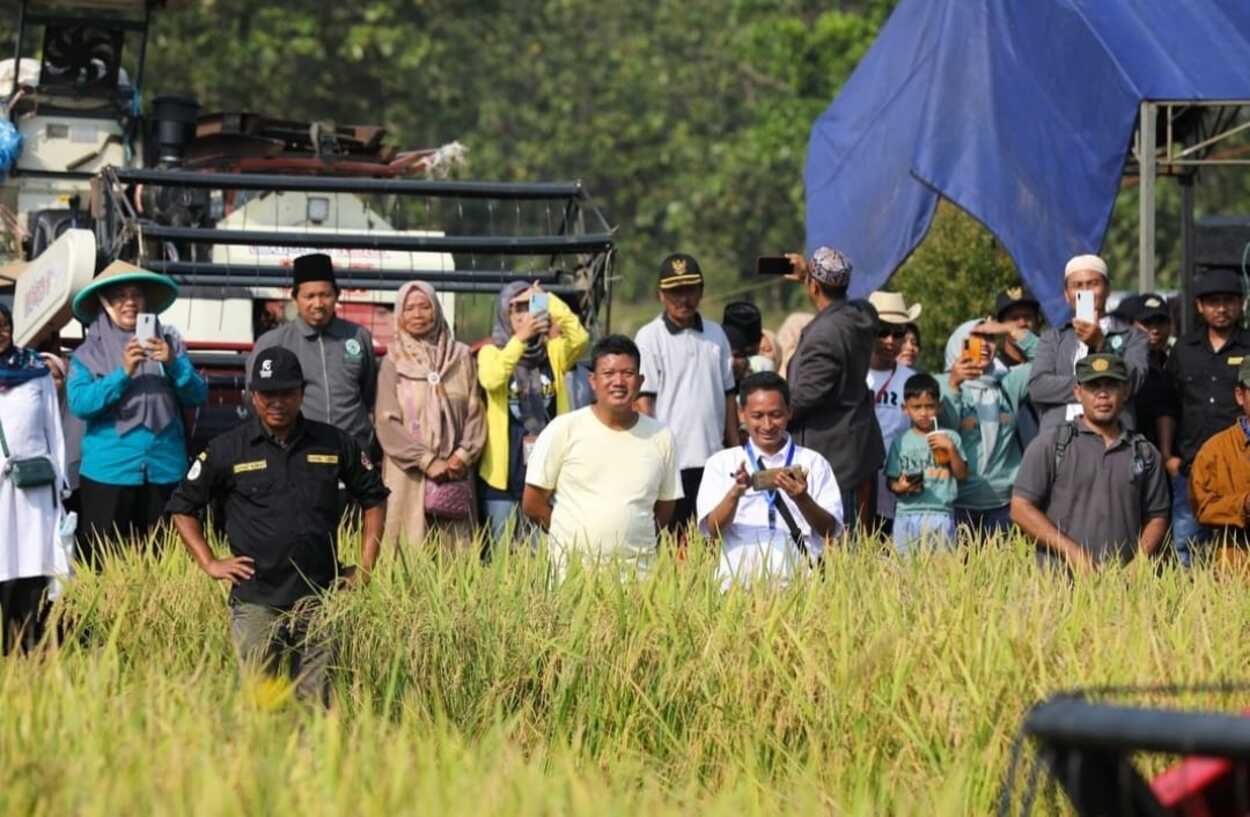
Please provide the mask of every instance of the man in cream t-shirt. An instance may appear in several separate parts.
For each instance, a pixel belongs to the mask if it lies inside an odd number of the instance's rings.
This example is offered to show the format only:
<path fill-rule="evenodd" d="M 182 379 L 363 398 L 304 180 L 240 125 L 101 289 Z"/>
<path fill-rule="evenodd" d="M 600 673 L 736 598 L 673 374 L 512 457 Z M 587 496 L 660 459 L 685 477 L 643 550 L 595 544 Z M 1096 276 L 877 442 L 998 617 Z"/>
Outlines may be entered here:
<path fill-rule="evenodd" d="M 553 557 L 563 569 L 571 555 L 579 554 L 592 561 L 621 560 L 645 570 L 656 552 L 657 530 L 667 522 L 682 495 L 672 434 L 662 423 L 633 409 L 642 385 L 639 348 L 628 337 L 613 335 L 600 339 L 592 349 L 590 383 L 597 399 L 593 405 L 555 418 L 539 435 L 530 457 L 522 503 L 524 514 L 548 531 Z"/>

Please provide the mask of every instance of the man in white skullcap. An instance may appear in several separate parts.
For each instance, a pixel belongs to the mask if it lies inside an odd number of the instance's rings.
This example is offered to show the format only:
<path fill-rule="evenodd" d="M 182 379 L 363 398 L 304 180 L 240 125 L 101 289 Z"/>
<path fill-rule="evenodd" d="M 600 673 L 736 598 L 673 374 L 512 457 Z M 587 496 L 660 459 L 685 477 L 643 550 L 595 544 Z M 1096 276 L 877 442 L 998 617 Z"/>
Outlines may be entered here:
<path fill-rule="evenodd" d="M 1048 329 L 1042 335 L 1029 380 L 1029 396 L 1038 414 L 1042 431 L 1053 429 L 1082 415 L 1082 407 L 1074 398 L 1076 362 L 1092 353 L 1111 353 L 1123 358 L 1127 367 L 1131 392 L 1120 420 L 1124 427 L 1131 430 L 1136 427 L 1131 397 L 1142 386 L 1148 371 L 1148 337 L 1129 322 L 1106 313 L 1106 302 L 1111 289 L 1106 262 L 1096 255 L 1079 255 L 1072 258 L 1065 267 L 1065 300 L 1078 312 L 1074 320 L 1060 327 Z M 1082 314 L 1077 301 L 1092 299 L 1092 315 Z"/>

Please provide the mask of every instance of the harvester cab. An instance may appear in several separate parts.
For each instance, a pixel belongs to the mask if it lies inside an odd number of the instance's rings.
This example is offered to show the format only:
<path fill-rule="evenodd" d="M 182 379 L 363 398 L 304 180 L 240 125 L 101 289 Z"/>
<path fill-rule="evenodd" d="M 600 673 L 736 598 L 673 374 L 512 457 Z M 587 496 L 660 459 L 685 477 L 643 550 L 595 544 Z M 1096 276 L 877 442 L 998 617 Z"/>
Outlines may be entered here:
<path fill-rule="evenodd" d="M 465 181 L 447 178 L 465 159 L 465 148 L 454 142 L 438 148 L 407 150 L 394 147 L 383 128 L 286 119 L 245 111 L 204 112 L 196 98 L 163 94 L 143 103 L 144 59 L 153 14 L 171 4 L 157 0 L 23 1 L 12 60 L 0 62 L 0 84 L 5 116 L 0 119 L 0 221 L 4 222 L 11 262 L 0 274 L 12 279 L 16 342 L 25 346 L 74 341 L 82 332 L 68 311 L 73 296 L 111 262 L 121 259 L 170 276 L 180 285 L 181 297 L 162 320 L 180 331 L 212 387 L 207 431 L 228 425 L 239 402 L 244 355 L 262 332 L 291 317 L 289 268 L 297 255 L 318 251 L 332 255 L 341 287 L 340 315 L 368 327 L 383 351 L 392 333 L 391 305 L 396 291 L 406 280 L 423 279 L 436 287 L 454 327 L 458 293 L 494 294 L 513 281 L 537 281 L 569 302 L 593 334 L 610 318 L 613 231 L 579 182 L 530 183 Z"/>

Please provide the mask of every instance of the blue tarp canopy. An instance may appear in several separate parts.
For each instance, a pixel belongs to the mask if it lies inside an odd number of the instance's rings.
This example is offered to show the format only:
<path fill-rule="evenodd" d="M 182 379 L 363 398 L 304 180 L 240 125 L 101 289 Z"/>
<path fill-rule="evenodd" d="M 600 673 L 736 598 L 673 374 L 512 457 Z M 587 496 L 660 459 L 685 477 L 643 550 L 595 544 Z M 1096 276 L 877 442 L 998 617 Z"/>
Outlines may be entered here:
<path fill-rule="evenodd" d="M 1052 322 L 1065 320 L 1069 310 L 1062 296 L 1063 266 L 1073 254 L 1098 251 L 1107 229 L 1141 102 L 1250 99 L 1250 0 L 902 0 L 838 96 L 812 128 L 805 172 L 808 252 L 824 244 L 844 250 L 856 265 L 851 294 L 857 298 L 882 286 L 924 237 L 941 194 L 987 225 L 1004 245 Z"/>

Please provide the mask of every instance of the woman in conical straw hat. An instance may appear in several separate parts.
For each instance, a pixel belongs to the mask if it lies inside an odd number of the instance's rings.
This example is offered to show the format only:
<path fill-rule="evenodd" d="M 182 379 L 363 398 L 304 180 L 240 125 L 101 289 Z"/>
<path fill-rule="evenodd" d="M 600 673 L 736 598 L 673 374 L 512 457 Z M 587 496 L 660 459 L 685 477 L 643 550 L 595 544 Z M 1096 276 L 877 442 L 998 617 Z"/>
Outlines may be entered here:
<path fill-rule="evenodd" d="M 177 299 L 178 288 L 170 278 L 116 261 L 73 298 L 73 315 L 87 328 L 86 337 L 71 359 L 67 388 L 70 412 L 85 421 L 80 479 L 79 551 L 90 565 L 98 567 L 102 550 L 122 539 L 145 537 L 163 516 L 164 504 L 187 469 L 186 431 L 181 410 L 203 404 L 207 397 L 207 383 L 193 368 L 181 338 L 173 328 L 154 322 L 152 336 L 140 341 L 135 332 L 143 315 L 163 313 Z"/>

